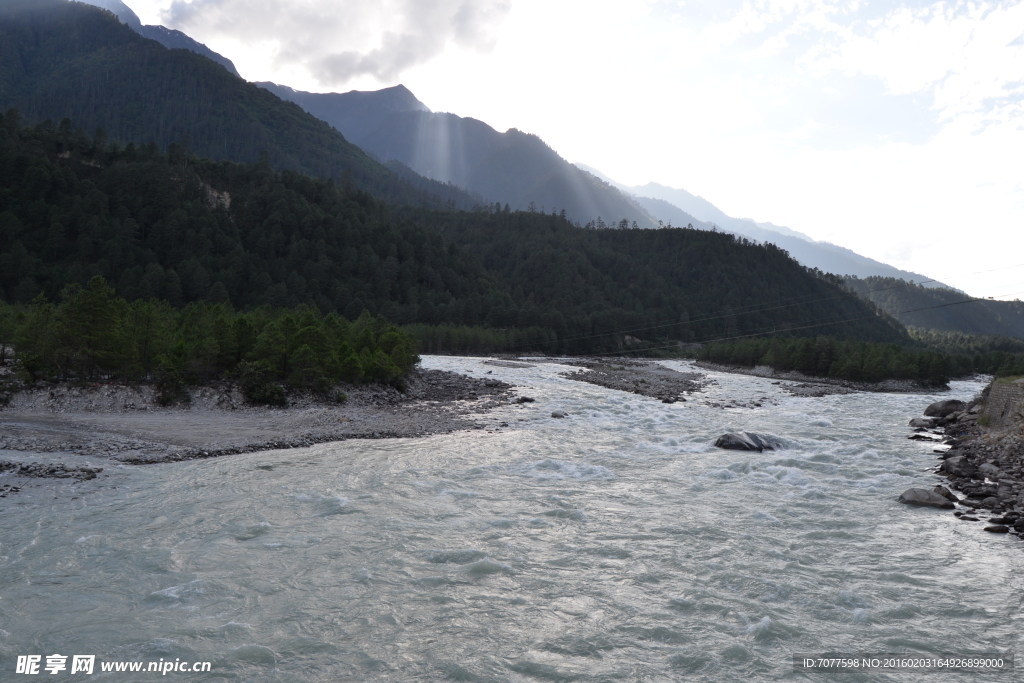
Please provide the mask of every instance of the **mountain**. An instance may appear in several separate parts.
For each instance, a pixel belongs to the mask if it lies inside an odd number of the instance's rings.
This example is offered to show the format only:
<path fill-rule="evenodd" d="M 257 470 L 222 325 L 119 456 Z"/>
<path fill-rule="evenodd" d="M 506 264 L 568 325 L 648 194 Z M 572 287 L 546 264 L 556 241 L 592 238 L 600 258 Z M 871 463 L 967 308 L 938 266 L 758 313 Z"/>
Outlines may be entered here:
<path fill-rule="evenodd" d="M 199 301 L 230 302 L 238 308 L 307 305 L 355 319 L 364 309 L 398 323 L 426 326 L 420 339 L 436 338 L 473 326 L 475 338 L 519 339 L 504 350 L 567 353 L 615 351 L 632 342 L 634 348 L 677 348 L 677 342 L 776 332 L 799 336 L 822 334 L 876 341 L 908 341 L 904 328 L 844 288 L 838 279 L 810 272 L 772 245 L 754 245 L 727 234 L 685 229 L 661 230 L 586 229 L 552 214 L 488 210 L 458 211 L 389 205 L 353 188 L 289 171 L 275 172 L 265 159 L 253 164 L 218 162 L 194 156 L 177 144 L 163 154 L 153 145 L 116 147 L 101 136 L 88 137 L 68 121 L 23 127 L 16 112 L 0 116 L 0 291 L 5 299 L 25 303 L 43 292 L 52 302 L 68 284 L 84 284 L 101 275 L 127 300 L 162 298 L 177 306 Z M 11 331 L 0 318 L 0 339 Z"/>
<path fill-rule="evenodd" d="M 169 49 L 185 49 L 204 56 L 221 65 L 235 76 L 240 77 L 232 61 L 210 49 L 205 45 L 196 41 L 182 32 L 157 25 L 143 25 L 137 15 L 129 7 L 119 0 L 78 0 L 110 11 L 139 35 L 156 41 Z"/>
<path fill-rule="evenodd" d="M 565 211 L 568 219 L 581 223 L 602 220 L 616 225 L 623 219 L 644 228 L 656 227 L 656 220 L 635 202 L 607 183 L 565 161 L 537 136 L 514 129 L 501 133 L 479 120 L 431 111 L 403 86 L 374 91 L 318 94 L 299 91 L 272 83 L 258 83 L 283 99 L 294 102 L 311 114 L 334 126 L 355 144 L 382 160 L 397 160 L 424 176 L 465 188 L 513 209 L 534 209 L 542 212 Z"/>
<path fill-rule="evenodd" d="M 0 7 L 0 109 L 18 108 L 28 120 L 60 120 L 67 117 L 91 131 L 101 127 L 108 139 L 140 145 L 155 143 L 161 147 L 185 141 L 191 151 L 204 157 L 244 162 L 256 161 L 265 153 L 272 166 L 345 182 L 390 201 L 474 206 L 480 200 L 457 188 L 383 166 L 322 121 L 257 86 L 245 82 L 212 61 L 190 51 L 167 48 L 134 32 L 110 13 L 89 5 L 61 0 L 6 0 Z"/>
<path fill-rule="evenodd" d="M 1000 336 L 1024 339 L 1024 302 L 975 299 L 959 291 L 946 288 L 927 288 L 900 279 L 881 277 L 847 278 L 845 283 L 864 298 L 872 302 L 908 327 L 945 332 L 957 332 L 974 335 Z"/>
<path fill-rule="evenodd" d="M 927 287 L 947 287 L 926 276 L 897 268 L 858 254 L 849 249 L 823 241 L 816 241 L 804 234 L 782 226 L 730 217 L 705 199 L 678 188 L 672 188 L 652 182 L 642 186 L 629 187 L 615 182 L 595 169 L 582 164 L 576 165 L 602 179 L 625 193 L 632 195 L 633 200 L 658 219 L 666 223 L 670 221 L 675 225 L 692 223 L 695 228 L 704 229 L 717 228 L 763 242 L 771 242 L 786 250 L 797 260 L 805 265 L 830 273 L 860 277 L 874 276 L 900 278 L 922 283 Z"/>

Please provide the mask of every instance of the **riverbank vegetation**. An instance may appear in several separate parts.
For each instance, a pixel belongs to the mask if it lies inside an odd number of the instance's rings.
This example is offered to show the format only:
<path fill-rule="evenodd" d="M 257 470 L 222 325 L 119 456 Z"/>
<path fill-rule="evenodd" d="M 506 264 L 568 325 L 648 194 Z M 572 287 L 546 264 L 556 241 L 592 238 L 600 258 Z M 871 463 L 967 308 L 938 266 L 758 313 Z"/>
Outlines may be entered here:
<path fill-rule="evenodd" d="M 285 388 L 317 392 L 329 396 L 337 383 L 381 382 L 398 385 L 418 361 L 414 340 L 395 326 L 366 313 L 353 322 L 334 314 L 324 315 L 310 305 L 289 309 L 264 307 L 237 313 L 228 303 L 196 302 L 177 309 L 168 302 L 154 299 L 129 301 L 115 295 L 103 278 L 96 276 L 83 287 L 73 284 L 65 287 L 57 304 L 40 295 L 28 304 L 0 305 L 0 339 L 8 356 L 12 348 L 18 369 L 28 383 L 44 380 L 86 383 L 100 381 L 154 381 L 167 404 L 188 397 L 183 386 L 227 379 L 238 380 L 248 398 L 259 403 L 283 404 Z"/>
<path fill-rule="evenodd" d="M 928 385 L 943 386 L 952 378 L 978 373 L 1005 376 L 1024 374 L 1024 353 L 1011 350 L 1024 343 L 1018 340 L 970 339 L 971 335 L 950 335 L 918 331 L 913 331 L 917 347 L 857 341 L 842 341 L 825 335 L 814 338 L 757 338 L 707 344 L 696 350 L 696 358 L 715 363 L 745 367 L 768 366 L 778 371 L 796 371 L 809 376 L 873 383 L 889 379 L 906 379 Z M 1001 345 L 1009 346 L 1008 351 L 992 348 Z"/>
<path fill-rule="evenodd" d="M 915 342 L 935 351 L 957 358 L 957 368 L 961 375 L 973 372 L 994 375 L 998 377 L 1014 376 L 1024 374 L 1024 340 L 1010 337 L 949 332 L 916 328 L 909 328 L 909 334 Z"/>
<path fill-rule="evenodd" d="M 837 340 L 831 337 L 821 336 L 814 338 L 759 338 L 709 344 L 697 350 L 697 359 L 715 363 L 747 367 L 768 366 L 778 371 L 798 371 L 804 375 L 861 382 L 878 382 L 888 379 L 904 379 L 937 386 L 945 385 L 956 371 L 953 361 L 949 356 L 932 351 L 909 349 L 897 345 Z"/>

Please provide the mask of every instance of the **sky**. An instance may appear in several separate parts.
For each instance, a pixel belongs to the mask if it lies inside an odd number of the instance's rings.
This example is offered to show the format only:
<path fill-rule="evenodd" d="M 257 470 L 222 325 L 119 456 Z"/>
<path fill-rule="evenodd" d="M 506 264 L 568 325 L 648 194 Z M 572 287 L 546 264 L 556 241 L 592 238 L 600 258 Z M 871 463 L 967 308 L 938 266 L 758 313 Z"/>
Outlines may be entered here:
<path fill-rule="evenodd" d="M 538 135 L 569 161 L 584 163 L 627 185 L 658 182 L 703 196 L 728 214 L 782 225 L 982 296 L 1024 299 L 1024 2 L 905 2 L 805 0 L 377 0 L 126 0 L 143 21 L 179 29 L 233 60 L 242 76 L 317 92 L 372 90 L 403 83 L 432 109 L 477 118 L 502 131 L 512 127 Z"/>

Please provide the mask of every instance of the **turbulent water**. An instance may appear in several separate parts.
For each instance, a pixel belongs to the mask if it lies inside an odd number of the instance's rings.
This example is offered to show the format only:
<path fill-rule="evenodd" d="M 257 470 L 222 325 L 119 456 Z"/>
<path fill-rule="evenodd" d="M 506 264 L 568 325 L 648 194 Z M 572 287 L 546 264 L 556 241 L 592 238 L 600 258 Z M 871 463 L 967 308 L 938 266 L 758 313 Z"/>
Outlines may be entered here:
<path fill-rule="evenodd" d="M 518 385 L 538 401 L 498 412 L 511 426 L 421 439 L 361 441 L 122 470 L 118 484 L 75 500 L 12 496 L 0 502 L 0 680 L 12 680 L 16 654 L 92 653 L 101 660 L 210 660 L 210 674 L 168 674 L 180 680 L 309 681 L 564 681 L 761 680 L 793 678 L 792 654 L 829 651 L 947 653 L 1007 652 L 1018 648 L 1024 590 L 1024 544 L 1011 536 L 994 536 L 943 511 L 904 507 L 895 498 L 910 485 L 934 485 L 932 445 L 907 440 L 907 421 L 937 396 L 871 394 L 796 399 L 762 378 L 709 373 L 716 383 L 683 403 L 669 404 L 558 377 L 567 367 L 497 368 L 473 359 L 427 357 L 424 366 L 490 375 Z M 743 429 L 778 436 L 786 449 L 762 454 L 718 450 L 709 444 L 722 432 Z M 969 398 L 982 387 L 962 381 L 943 397 Z M 908 680 L 905 674 L 850 674 L 848 680 Z M 105 680 L 155 680 L 144 674 L 105 674 Z M 755 399 L 763 405 L 752 409 L 712 407 Z M 941 680 L 973 680 L 969 674 L 950 674 Z"/>

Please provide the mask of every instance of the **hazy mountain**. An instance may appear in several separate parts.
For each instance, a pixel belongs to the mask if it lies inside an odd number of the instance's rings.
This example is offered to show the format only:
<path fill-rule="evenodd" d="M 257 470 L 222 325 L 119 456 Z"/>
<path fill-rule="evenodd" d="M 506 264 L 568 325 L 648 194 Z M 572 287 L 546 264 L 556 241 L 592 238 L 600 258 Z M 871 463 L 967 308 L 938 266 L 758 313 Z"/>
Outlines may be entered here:
<path fill-rule="evenodd" d="M 6 0 L 0 4 L 0 109 L 17 108 L 30 121 L 60 121 L 67 116 L 90 132 L 102 128 L 108 139 L 124 144 L 165 146 L 186 141 L 192 152 L 217 160 L 254 162 L 264 154 L 272 166 L 345 182 L 392 202 L 443 205 L 449 202 L 469 209 L 480 200 L 455 187 L 422 178 L 407 169 L 385 167 L 324 122 L 259 87 L 238 78 L 210 60 L 187 50 L 170 49 L 138 34 L 109 13 L 87 4 L 62 0 Z"/>
<path fill-rule="evenodd" d="M 565 210 L 568 218 L 583 223 L 598 219 L 613 224 L 623 219 L 645 228 L 656 227 L 656 220 L 639 205 L 607 183 L 567 162 L 538 137 L 515 129 L 500 133 L 482 121 L 452 114 L 432 112 L 402 85 L 377 91 L 319 94 L 299 91 L 272 83 L 258 83 L 278 96 L 296 103 L 308 112 L 334 126 L 350 140 L 382 161 L 397 160 L 424 176 L 466 188 L 493 202 L 508 204 L 514 209 L 534 209 L 547 212 Z"/>
<path fill-rule="evenodd" d="M 111 12 L 138 34 L 156 41 L 170 49 L 186 49 L 206 57 L 224 66 L 230 73 L 240 77 L 232 61 L 219 54 L 180 31 L 171 29 L 158 25 L 143 25 L 137 14 L 120 0 L 77 0 L 81 2 L 105 9 Z"/>
<path fill-rule="evenodd" d="M 602 179 L 620 190 L 633 196 L 633 200 L 659 220 L 675 225 L 692 223 L 695 228 L 706 229 L 716 228 L 763 242 L 771 242 L 786 250 L 797 260 L 807 266 L 840 275 L 851 275 L 862 278 L 874 276 L 899 278 L 925 284 L 926 287 L 947 287 L 921 274 L 906 271 L 858 254 L 849 249 L 828 242 L 816 241 L 804 234 L 781 226 L 730 217 L 705 199 L 681 189 L 667 187 L 653 182 L 642 186 L 629 187 L 616 182 L 595 169 L 582 164 L 576 165 Z"/>

